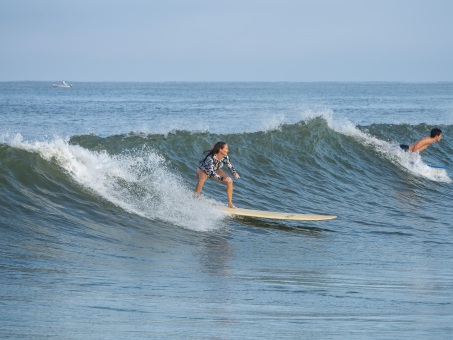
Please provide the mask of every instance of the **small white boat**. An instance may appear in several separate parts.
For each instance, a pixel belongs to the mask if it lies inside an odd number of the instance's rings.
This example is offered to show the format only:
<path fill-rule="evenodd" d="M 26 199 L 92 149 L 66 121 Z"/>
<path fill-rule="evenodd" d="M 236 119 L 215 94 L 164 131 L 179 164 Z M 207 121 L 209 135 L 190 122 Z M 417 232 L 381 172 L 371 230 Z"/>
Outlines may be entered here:
<path fill-rule="evenodd" d="M 60 84 L 52 84 L 53 87 L 65 88 L 69 88 L 72 87 L 72 84 L 67 84 L 66 81 L 63 80 Z"/>

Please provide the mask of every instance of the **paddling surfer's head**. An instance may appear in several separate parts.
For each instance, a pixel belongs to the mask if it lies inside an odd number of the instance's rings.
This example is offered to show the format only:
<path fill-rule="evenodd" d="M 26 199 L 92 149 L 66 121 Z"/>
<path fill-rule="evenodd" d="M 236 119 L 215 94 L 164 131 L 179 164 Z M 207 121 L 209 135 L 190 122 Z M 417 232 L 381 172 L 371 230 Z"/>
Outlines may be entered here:
<path fill-rule="evenodd" d="M 430 137 L 433 138 L 439 136 L 443 135 L 442 134 L 442 131 L 438 128 L 434 128 L 431 130 Z"/>

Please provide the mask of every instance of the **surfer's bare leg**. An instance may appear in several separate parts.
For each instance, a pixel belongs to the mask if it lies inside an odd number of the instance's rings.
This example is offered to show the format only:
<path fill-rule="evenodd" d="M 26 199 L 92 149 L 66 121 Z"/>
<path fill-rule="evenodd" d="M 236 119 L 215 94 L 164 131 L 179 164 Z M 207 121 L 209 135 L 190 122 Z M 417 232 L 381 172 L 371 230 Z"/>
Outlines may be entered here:
<path fill-rule="evenodd" d="M 226 192 L 227 190 L 228 206 L 231 208 L 236 208 L 233 204 L 232 200 L 233 192 L 233 182 L 231 178 L 229 177 L 225 178 L 224 177 L 224 182 L 226 182 L 227 187 Z"/>
<path fill-rule="evenodd" d="M 208 176 L 205 172 L 198 168 L 197 167 L 196 175 L 197 173 L 198 182 L 195 189 L 195 197 L 199 197 L 200 194 L 202 190 L 204 184 Z"/>
<path fill-rule="evenodd" d="M 219 175 L 223 177 L 223 181 L 220 183 L 222 183 L 226 185 L 226 190 L 228 201 L 228 207 L 232 208 L 236 208 L 234 205 L 232 201 L 233 191 L 233 180 L 228 176 L 221 170 L 219 169 L 217 172 Z"/>

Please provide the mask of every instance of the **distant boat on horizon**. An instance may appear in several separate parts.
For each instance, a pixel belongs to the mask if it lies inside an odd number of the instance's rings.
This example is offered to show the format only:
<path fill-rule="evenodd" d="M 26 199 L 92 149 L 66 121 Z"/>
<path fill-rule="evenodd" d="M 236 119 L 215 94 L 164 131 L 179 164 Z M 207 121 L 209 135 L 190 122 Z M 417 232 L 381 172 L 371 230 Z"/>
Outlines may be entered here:
<path fill-rule="evenodd" d="M 67 84 L 66 81 L 63 80 L 60 84 L 52 84 L 53 87 L 65 88 L 69 88 L 72 87 L 72 84 Z"/>

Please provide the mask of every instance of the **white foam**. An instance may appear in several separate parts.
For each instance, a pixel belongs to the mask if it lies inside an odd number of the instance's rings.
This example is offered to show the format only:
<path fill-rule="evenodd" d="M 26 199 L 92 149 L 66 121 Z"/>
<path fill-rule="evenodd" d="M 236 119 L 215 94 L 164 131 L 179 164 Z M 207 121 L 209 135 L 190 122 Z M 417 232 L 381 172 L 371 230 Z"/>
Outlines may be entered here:
<path fill-rule="evenodd" d="M 157 219 L 189 229 L 199 231 L 206 231 L 218 228 L 223 225 L 222 221 L 225 217 L 224 213 L 216 209 L 206 209 L 209 205 L 214 203 L 202 198 L 193 198 L 193 189 L 189 189 L 180 177 L 168 170 L 165 159 L 151 150 L 142 150 L 120 155 L 109 155 L 106 151 L 95 152 L 76 145 L 70 145 L 67 140 L 59 138 L 45 142 L 24 142 L 19 134 L 10 141 L 11 146 L 38 153 L 46 160 L 55 162 L 64 169 L 77 182 L 103 198 L 129 212 L 151 219 Z"/>
<path fill-rule="evenodd" d="M 393 145 L 390 150 L 391 154 L 395 156 L 396 162 L 412 173 L 419 176 L 427 178 L 434 181 L 440 182 L 451 183 L 452 181 L 447 172 L 446 169 L 440 168 L 435 168 L 431 167 L 423 161 L 419 153 L 407 152 L 403 150 L 397 145 Z"/>

